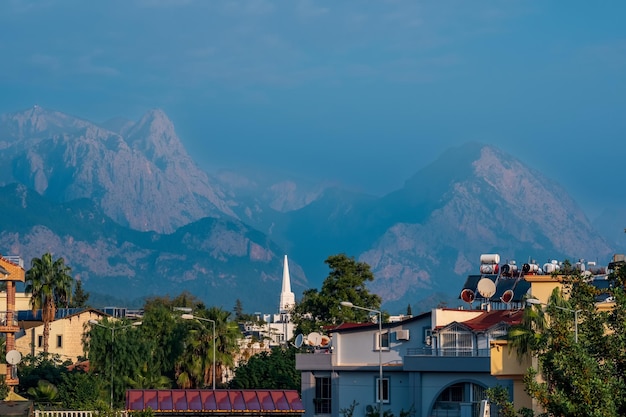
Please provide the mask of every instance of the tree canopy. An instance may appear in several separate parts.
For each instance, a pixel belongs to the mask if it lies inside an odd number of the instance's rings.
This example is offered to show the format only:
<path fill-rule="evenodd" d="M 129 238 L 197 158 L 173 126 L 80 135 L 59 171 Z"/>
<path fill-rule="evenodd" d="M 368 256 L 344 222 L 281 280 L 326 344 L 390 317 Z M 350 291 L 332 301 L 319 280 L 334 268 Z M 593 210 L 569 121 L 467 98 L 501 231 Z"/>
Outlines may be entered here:
<path fill-rule="evenodd" d="M 71 301 L 73 281 L 70 267 L 66 265 L 62 257 L 53 260 L 51 253 L 46 253 L 40 258 L 33 258 L 31 262 L 31 267 L 26 273 L 26 283 L 25 292 L 32 294 L 31 305 L 33 312 L 41 309 L 42 313 L 43 329 L 43 351 L 47 353 L 49 348 L 49 342 L 50 324 L 55 318 L 56 312 L 59 307 L 67 307 Z"/>
<path fill-rule="evenodd" d="M 234 378 L 229 382 L 229 387 L 239 389 L 292 389 L 300 391 L 300 373 L 296 370 L 295 363 L 295 348 L 274 347 L 270 352 L 265 352 L 252 356 L 245 362 L 236 368 Z"/>
<path fill-rule="evenodd" d="M 376 310 L 380 309 L 381 299 L 378 295 L 370 293 L 366 286 L 367 282 L 374 281 L 374 276 L 367 263 L 357 261 L 352 257 L 342 254 L 331 256 L 325 260 L 331 271 L 323 283 L 321 290 L 311 289 L 304 291 L 302 301 L 295 306 L 294 319 L 297 325 L 297 332 L 307 334 L 313 331 L 319 331 L 320 326 L 335 324 L 343 321 L 352 320 L 365 321 L 368 315 L 366 311 L 358 309 L 342 308 L 340 303 L 347 300 L 357 306 Z"/>
<path fill-rule="evenodd" d="M 597 298 L 602 294 L 585 276 L 572 268 L 568 268 L 563 288 L 556 288 L 546 306 L 536 305 L 526 309 L 523 323 L 512 328 L 509 333 L 509 342 L 520 355 L 532 354 L 538 358 L 539 369 L 530 368 L 524 378 L 526 390 L 546 411 L 549 415 L 575 417 L 606 417 L 626 415 L 626 294 L 624 290 L 626 282 L 626 267 L 622 266 L 615 269 L 608 277 L 608 288 L 602 290 L 603 297 L 610 296 L 610 309 L 601 309 Z"/>

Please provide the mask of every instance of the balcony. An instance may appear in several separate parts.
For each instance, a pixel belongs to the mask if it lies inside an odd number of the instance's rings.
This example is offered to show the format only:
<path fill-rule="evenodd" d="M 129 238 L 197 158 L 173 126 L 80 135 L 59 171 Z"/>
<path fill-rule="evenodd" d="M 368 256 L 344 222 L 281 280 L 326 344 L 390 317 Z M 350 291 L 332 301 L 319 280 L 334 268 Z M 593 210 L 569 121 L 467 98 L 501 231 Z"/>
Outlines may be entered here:
<path fill-rule="evenodd" d="M 296 355 L 296 370 L 305 370 L 309 371 L 320 370 L 332 370 L 332 355 L 328 353 L 300 353 Z"/>
<path fill-rule="evenodd" d="M 528 355 L 522 358 L 519 358 L 514 349 L 509 346 L 506 341 L 495 341 L 497 342 L 492 342 L 491 347 L 492 354 L 491 359 L 491 374 L 500 379 L 516 379 L 521 380 L 529 367 L 533 367 L 537 368 L 537 359 Z"/>
<path fill-rule="evenodd" d="M 18 332 L 20 329 L 18 323 L 17 317 L 17 313 L 15 312 L 4 311 L 0 311 L 0 333 L 11 333 Z M 9 316 L 13 316 L 11 320 L 7 320 Z"/>
<path fill-rule="evenodd" d="M 404 370 L 409 371 L 432 372 L 448 372 L 460 369 L 470 372 L 489 372 L 490 368 L 490 349 L 454 348 L 417 348 L 415 349 L 408 349 L 404 359 Z"/>

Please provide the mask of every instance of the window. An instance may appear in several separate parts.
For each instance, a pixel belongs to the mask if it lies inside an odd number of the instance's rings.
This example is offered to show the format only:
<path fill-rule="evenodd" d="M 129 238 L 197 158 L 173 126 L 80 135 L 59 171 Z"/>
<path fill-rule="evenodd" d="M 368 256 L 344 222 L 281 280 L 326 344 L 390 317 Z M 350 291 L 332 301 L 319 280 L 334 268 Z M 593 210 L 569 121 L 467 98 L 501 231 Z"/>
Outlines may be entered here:
<path fill-rule="evenodd" d="M 40 348 L 43 346 L 43 337 L 42 335 L 38 335 L 37 338 L 37 347 Z"/>
<path fill-rule="evenodd" d="M 479 416 L 480 404 L 481 400 L 486 399 L 486 388 L 476 384 L 466 382 L 451 385 L 444 389 L 437 398 L 429 415 L 438 416 L 460 416 L 460 409 L 461 403 L 471 403 L 472 409 L 471 416 Z"/>
<path fill-rule="evenodd" d="M 57 348 L 61 348 L 62 346 L 62 335 L 57 335 L 56 340 L 56 346 Z"/>
<path fill-rule="evenodd" d="M 374 350 L 379 350 L 380 346 L 382 346 L 382 350 L 388 350 L 389 348 L 389 336 L 390 336 L 388 331 L 383 331 L 382 334 L 378 332 L 377 331 L 374 335 Z"/>
<path fill-rule="evenodd" d="M 389 403 L 390 391 L 389 378 L 383 378 L 381 379 L 377 377 L 376 380 L 377 381 L 376 388 L 376 402 L 382 401 L 384 403 Z M 380 396 L 382 392 L 382 397 Z"/>
<path fill-rule="evenodd" d="M 331 414 L 331 381 L 330 377 L 315 377 L 315 383 L 314 414 Z"/>
<path fill-rule="evenodd" d="M 473 337 L 472 333 L 462 326 L 454 325 L 447 329 L 440 332 L 439 334 L 440 346 L 442 355 L 447 356 L 471 356 L 473 353 Z"/>

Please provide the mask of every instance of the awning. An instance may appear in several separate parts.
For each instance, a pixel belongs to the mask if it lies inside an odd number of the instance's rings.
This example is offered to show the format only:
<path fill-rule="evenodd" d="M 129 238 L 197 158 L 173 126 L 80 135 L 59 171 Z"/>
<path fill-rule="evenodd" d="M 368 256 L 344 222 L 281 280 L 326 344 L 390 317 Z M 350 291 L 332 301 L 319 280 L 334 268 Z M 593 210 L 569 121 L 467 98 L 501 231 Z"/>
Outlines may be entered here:
<path fill-rule="evenodd" d="M 180 389 L 176 390 L 126 390 L 126 410 L 130 412 L 150 409 L 157 415 L 198 415 L 202 414 L 221 415 L 277 415 L 300 414 L 305 412 L 300 396 L 296 390 L 217 390 Z"/>

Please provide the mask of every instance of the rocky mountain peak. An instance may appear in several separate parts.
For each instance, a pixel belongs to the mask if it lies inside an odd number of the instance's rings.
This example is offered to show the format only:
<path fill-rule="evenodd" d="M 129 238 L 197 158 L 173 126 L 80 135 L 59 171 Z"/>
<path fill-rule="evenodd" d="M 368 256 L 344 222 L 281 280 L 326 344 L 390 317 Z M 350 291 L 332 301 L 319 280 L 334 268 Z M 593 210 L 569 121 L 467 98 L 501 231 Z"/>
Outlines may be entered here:
<path fill-rule="evenodd" d="M 19 140 L 31 137 L 39 137 L 43 133 L 50 135 L 74 131 L 82 129 L 91 124 L 91 123 L 75 117 L 53 110 L 49 110 L 35 104 L 32 108 L 11 114 L 7 114 L 0 116 L 0 132 L 4 137 L 8 136 Z"/>
<path fill-rule="evenodd" d="M 179 227 L 204 217 L 235 216 L 219 190 L 190 158 L 176 134 L 172 123 L 162 110 L 150 110 L 123 135 L 100 126 L 59 112 L 34 108 L 26 111 L 2 117 L 0 121 L 0 132 L 14 132 L 0 147 L 0 157 L 13 169 L 0 174 L 0 185 L 19 182 L 59 202 L 82 198 L 91 198 L 113 219 L 120 224 L 143 231 L 171 232 Z M 145 210 L 147 204 L 160 210 Z M 120 126 L 131 126 L 127 123 Z"/>
<path fill-rule="evenodd" d="M 131 147 L 143 153 L 152 161 L 156 163 L 162 164 L 167 160 L 179 158 L 189 159 L 189 157 L 175 131 L 174 125 L 164 112 L 159 109 L 154 109 L 147 112 L 127 133 L 127 141 Z"/>

